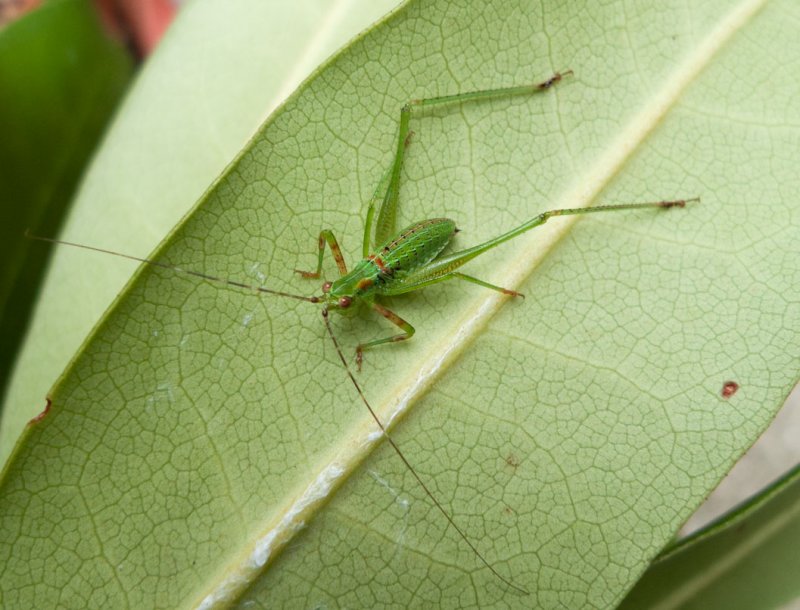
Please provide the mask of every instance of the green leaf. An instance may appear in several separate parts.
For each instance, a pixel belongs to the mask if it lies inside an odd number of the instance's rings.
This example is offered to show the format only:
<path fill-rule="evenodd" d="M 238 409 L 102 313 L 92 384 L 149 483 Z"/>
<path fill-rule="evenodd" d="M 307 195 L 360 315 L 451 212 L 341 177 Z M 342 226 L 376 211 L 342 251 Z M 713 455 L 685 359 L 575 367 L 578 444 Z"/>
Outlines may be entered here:
<path fill-rule="evenodd" d="M 49 250 L 24 238 L 26 229 L 38 234 L 53 235 L 59 226 L 82 173 L 132 74 L 131 60 L 119 42 L 109 38 L 89 0 L 54 0 L 0 30 L 0 169 L 0 258 L 0 345 L 0 395 L 4 393 L 17 348 L 26 328 L 38 285 L 46 265 Z"/>
<path fill-rule="evenodd" d="M 576 76 L 543 94 L 416 116 L 401 192 L 403 222 L 444 214 L 459 221 L 458 244 L 476 244 L 548 208 L 700 195 L 700 205 L 657 213 L 632 213 L 551 224 L 469 264 L 469 274 L 525 291 L 527 299 L 513 303 L 473 286 L 439 286 L 389 303 L 419 330 L 412 342 L 368 352 L 362 386 L 416 469 L 493 566 L 531 593 L 519 598 L 491 577 L 435 509 L 391 449 L 381 442 L 325 336 L 318 310 L 307 304 L 223 289 L 160 269 L 144 269 L 100 325 L 53 392 L 50 414 L 27 429 L 6 469 L 0 489 L 2 591 L 12 604 L 176 606 L 232 601 L 274 606 L 614 606 L 695 507 L 772 418 L 797 376 L 800 308 L 796 299 L 798 239 L 797 65 L 781 60 L 797 46 L 792 3 L 722 2 L 634 9 L 615 5 L 516 7 L 509 2 L 456 4 L 414 1 L 341 52 L 272 117 L 157 253 L 159 260 L 280 289 L 316 293 L 292 272 L 312 265 L 319 228 L 334 228 L 350 261 L 358 258 L 365 203 L 390 160 L 399 107 L 409 98 L 535 81 L 570 67 Z M 333 322 L 349 353 L 358 342 L 388 332 L 382 322 L 366 315 Z M 738 393 L 720 396 L 726 380 L 738 381 Z"/>
<path fill-rule="evenodd" d="M 708 527 L 684 540 L 650 568 L 625 599 L 619 610 L 650 608 L 698 608 L 707 609 L 740 607 L 778 608 L 800 597 L 800 588 L 796 576 L 800 567 L 796 551 L 800 533 L 800 465 L 759 495 Z"/>

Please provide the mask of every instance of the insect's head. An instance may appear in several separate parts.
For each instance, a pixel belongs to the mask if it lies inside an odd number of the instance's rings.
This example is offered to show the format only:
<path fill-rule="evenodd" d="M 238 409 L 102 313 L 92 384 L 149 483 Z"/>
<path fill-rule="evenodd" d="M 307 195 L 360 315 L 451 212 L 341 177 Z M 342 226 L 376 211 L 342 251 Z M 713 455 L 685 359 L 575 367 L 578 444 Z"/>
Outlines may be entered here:
<path fill-rule="evenodd" d="M 356 301 L 354 288 L 346 276 L 335 281 L 326 281 L 322 286 L 322 292 L 321 301 L 325 303 L 327 309 L 332 310 L 336 310 L 340 313 L 352 313 L 357 309 L 354 305 Z"/>
<path fill-rule="evenodd" d="M 353 302 L 353 298 L 348 296 L 344 296 L 337 298 L 332 298 L 326 295 L 324 301 L 328 309 L 332 309 L 345 310 L 350 309 Z"/>
<path fill-rule="evenodd" d="M 355 300 L 351 297 L 346 295 L 337 297 L 327 294 L 323 296 L 322 300 L 325 304 L 325 307 L 329 310 L 335 310 L 341 313 L 346 314 L 354 312 L 357 308 L 354 306 Z"/>

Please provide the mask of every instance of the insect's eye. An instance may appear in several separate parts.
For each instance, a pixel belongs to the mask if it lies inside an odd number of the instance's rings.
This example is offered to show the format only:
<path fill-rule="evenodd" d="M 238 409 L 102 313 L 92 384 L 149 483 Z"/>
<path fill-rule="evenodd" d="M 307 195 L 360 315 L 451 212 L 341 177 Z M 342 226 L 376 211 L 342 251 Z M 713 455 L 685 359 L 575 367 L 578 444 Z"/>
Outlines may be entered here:
<path fill-rule="evenodd" d="M 327 293 L 329 292 L 333 282 L 327 281 L 323 283 L 322 288 L 323 293 Z"/>
<path fill-rule="evenodd" d="M 340 308 L 348 308 L 352 303 L 352 298 L 350 297 L 345 296 L 340 298 L 338 303 Z"/>

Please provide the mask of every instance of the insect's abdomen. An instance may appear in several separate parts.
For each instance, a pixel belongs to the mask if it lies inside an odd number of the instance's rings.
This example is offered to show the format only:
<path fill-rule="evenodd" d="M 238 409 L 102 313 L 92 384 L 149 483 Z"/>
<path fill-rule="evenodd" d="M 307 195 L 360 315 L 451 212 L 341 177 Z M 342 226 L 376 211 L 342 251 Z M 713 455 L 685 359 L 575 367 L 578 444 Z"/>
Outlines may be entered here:
<path fill-rule="evenodd" d="M 381 246 L 370 258 L 376 265 L 380 274 L 384 276 L 394 275 L 399 272 L 412 272 L 436 258 L 447 245 L 456 231 L 455 222 L 445 218 L 437 218 L 418 222 L 405 228 L 395 237 Z"/>

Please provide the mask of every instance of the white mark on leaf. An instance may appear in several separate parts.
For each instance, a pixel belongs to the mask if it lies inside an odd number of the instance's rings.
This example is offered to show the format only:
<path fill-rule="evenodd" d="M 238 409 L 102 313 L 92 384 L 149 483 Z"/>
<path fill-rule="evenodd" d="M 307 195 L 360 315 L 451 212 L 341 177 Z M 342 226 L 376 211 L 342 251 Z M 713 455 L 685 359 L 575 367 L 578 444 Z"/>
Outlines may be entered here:
<path fill-rule="evenodd" d="M 410 504 L 407 498 L 403 497 L 403 495 L 392 487 L 387 480 L 382 477 L 375 471 L 369 470 L 368 472 L 373 479 L 393 496 L 395 503 L 401 507 L 403 511 L 403 525 L 396 539 L 395 554 L 395 558 L 401 552 L 404 546 L 405 535 L 408 529 L 409 512 Z"/>
<path fill-rule="evenodd" d="M 259 268 L 259 263 L 253 263 L 250 267 L 249 271 L 250 275 L 256 278 L 261 285 L 266 282 L 267 277 Z"/>

